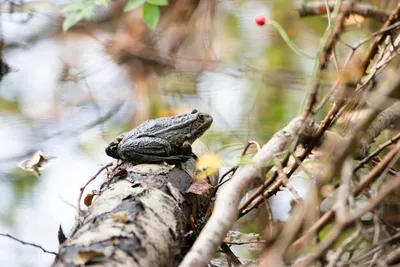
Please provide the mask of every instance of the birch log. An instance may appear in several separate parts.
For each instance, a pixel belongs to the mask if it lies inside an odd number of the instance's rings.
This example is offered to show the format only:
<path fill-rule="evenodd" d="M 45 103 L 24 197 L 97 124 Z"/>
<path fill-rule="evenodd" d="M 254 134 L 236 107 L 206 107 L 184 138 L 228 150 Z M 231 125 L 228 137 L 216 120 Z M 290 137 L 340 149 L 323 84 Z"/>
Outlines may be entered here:
<path fill-rule="evenodd" d="M 184 245 L 184 235 L 189 230 L 188 223 L 190 215 L 195 204 L 185 193 L 191 184 L 195 173 L 195 161 L 191 159 L 179 166 L 160 164 L 148 164 L 136 165 L 126 162 L 109 175 L 111 182 L 93 202 L 90 207 L 79 228 L 64 242 L 60 245 L 59 254 L 52 266 L 81 266 L 85 265 L 96 266 L 177 266 L 182 258 L 181 252 Z"/>

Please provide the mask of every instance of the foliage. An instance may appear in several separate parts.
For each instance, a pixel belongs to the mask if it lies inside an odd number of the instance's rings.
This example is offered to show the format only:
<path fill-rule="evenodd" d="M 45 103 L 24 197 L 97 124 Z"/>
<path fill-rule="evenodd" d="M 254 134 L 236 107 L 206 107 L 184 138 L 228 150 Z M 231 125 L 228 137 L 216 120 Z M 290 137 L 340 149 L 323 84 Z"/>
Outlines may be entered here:
<path fill-rule="evenodd" d="M 64 20 L 62 28 L 64 32 L 65 32 L 76 24 L 80 21 L 84 19 L 86 20 L 90 20 L 92 18 L 95 8 L 101 6 L 107 7 L 109 1 L 107 0 L 83 0 L 85 1 L 73 3 L 66 6 L 62 9 L 62 12 L 67 14 L 66 19 Z"/>
<path fill-rule="evenodd" d="M 70 4 L 66 6 L 62 9 L 62 12 L 67 14 L 62 27 L 63 31 L 65 32 L 82 20 L 89 20 L 93 17 L 94 11 L 97 7 L 107 7 L 109 3 L 109 0 L 83 0 L 85 1 Z M 168 0 L 129 0 L 126 5 L 124 9 L 125 12 L 133 10 L 142 7 L 143 17 L 145 23 L 152 29 L 156 28 L 160 18 L 160 6 L 164 6 L 168 5 Z"/>

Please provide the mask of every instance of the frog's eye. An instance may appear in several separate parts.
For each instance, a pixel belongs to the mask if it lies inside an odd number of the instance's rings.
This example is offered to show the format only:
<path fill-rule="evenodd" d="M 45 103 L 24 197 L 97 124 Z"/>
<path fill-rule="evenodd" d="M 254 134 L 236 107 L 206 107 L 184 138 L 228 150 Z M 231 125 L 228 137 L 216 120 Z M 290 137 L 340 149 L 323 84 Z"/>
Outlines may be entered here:
<path fill-rule="evenodd" d="M 197 120 L 201 122 L 205 121 L 204 120 L 204 115 L 200 114 L 197 116 Z"/>
<path fill-rule="evenodd" d="M 198 110 L 197 109 L 193 109 L 191 113 L 192 114 L 194 114 L 198 112 Z"/>

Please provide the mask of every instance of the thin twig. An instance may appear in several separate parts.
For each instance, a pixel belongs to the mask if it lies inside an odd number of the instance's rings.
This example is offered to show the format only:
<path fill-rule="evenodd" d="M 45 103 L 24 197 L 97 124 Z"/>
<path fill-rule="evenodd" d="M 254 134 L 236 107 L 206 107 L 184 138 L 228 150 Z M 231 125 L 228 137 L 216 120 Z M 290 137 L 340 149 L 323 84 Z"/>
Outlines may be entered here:
<path fill-rule="evenodd" d="M 230 177 L 228 180 L 224 181 L 224 178 L 230 173 L 231 173 L 231 177 L 234 175 L 239 166 L 234 166 L 234 167 L 227 171 L 221 178 L 219 182 L 215 187 L 215 189 L 217 189 L 228 181 L 229 181 Z M 260 151 L 261 148 L 258 142 L 251 140 L 247 142 L 247 143 L 241 154 L 241 157 L 245 156 L 247 152 L 251 145 L 256 145 L 257 151 Z"/>
<path fill-rule="evenodd" d="M 300 196 L 293 186 L 290 183 L 288 178 L 284 172 L 283 168 L 279 160 L 277 159 L 275 159 L 275 166 L 277 170 L 279 175 L 279 179 L 281 180 L 283 185 L 291 192 L 296 202 L 300 202 L 301 201 L 301 197 Z"/>
<path fill-rule="evenodd" d="M 336 221 L 334 228 L 328 234 L 314 250 L 314 252 L 305 257 L 305 259 L 298 263 L 293 266 L 297 267 L 305 267 L 310 266 L 324 254 L 334 243 L 340 236 L 344 230 L 356 220 L 358 219 L 367 212 L 372 210 L 376 208 L 388 195 L 399 187 L 400 187 L 400 176 L 397 176 L 389 181 L 383 186 L 378 195 L 374 198 L 365 206 L 355 211 L 351 214 L 345 218 Z"/>
<path fill-rule="evenodd" d="M 343 253 L 344 253 L 346 248 L 357 239 L 360 237 L 361 227 L 358 227 L 356 231 L 344 241 L 336 251 L 335 254 L 331 257 L 327 266 L 328 267 L 332 267 L 336 266 L 337 261 L 338 261 Z"/>
<path fill-rule="evenodd" d="M 353 173 L 355 173 L 367 163 L 371 160 L 386 148 L 393 144 L 398 143 L 396 142 L 400 140 L 400 133 L 398 134 L 386 142 L 379 146 L 376 150 L 369 154 L 369 155 L 359 162 L 359 164 L 354 168 Z"/>
<path fill-rule="evenodd" d="M 247 214 L 251 209 L 255 208 L 278 191 L 282 185 L 282 181 L 278 180 L 273 184 L 277 177 L 278 177 L 278 173 L 275 171 L 264 183 L 264 184 L 259 187 L 240 208 L 239 218 Z M 331 125 L 334 119 L 340 110 L 344 103 L 342 99 L 338 99 L 333 105 L 315 132 L 314 136 L 314 142 L 309 143 L 306 149 L 304 149 L 300 156 L 296 157 L 300 160 L 297 160 L 291 165 L 286 177 L 289 177 L 295 172 L 300 165 L 299 163 L 303 161 L 311 152 L 314 147 L 315 143 L 323 136 L 325 132 Z"/>
<path fill-rule="evenodd" d="M 219 188 L 230 180 L 233 176 L 237 170 L 239 166 L 235 166 L 223 174 L 219 181 L 219 183 L 214 187 L 212 192 L 205 207 L 207 207 L 206 212 L 203 214 L 209 214 L 209 213 L 211 209 L 211 203 L 215 197 L 216 194 Z M 258 142 L 251 140 L 246 144 L 246 145 L 241 154 L 241 157 L 245 156 L 247 152 L 251 145 L 256 145 L 257 149 L 259 152 L 261 148 Z M 199 230 L 201 230 L 206 222 L 205 220 L 206 218 L 201 213 L 200 217 L 204 217 L 200 223 Z M 230 173 L 230 177 L 228 179 L 224 180 L 225 179 Z"/>
<path fill-rule="evenodd" d="M 364 74 L 365 73 L 372 60 L 376 54 L 378 50 L 379 45 L 383 42 L 386 36 L 387 35 L 383 35 L 375 38 L 374 42 L 371 46 L 366 57 L 363 62 L 361 66 L 361 70 Z M 400 12 L 400 3 L 398 3 L 397 8 L 393 10 L 393 11 L 383 26 L 383 28 L 385 28 L 391 25 L 396 22 L 399 16 Z"/>
<path fill-rule="evenodd" d="M 241 266 L 242 264 L 240 260 L 238 258 L 232 251 L 228 245 L 224 242 L 220 246 L 223 252 L 227 256 L 228 260 L 232 262 L 234 266 Z"/>
<path fill-rule="evenodd" d="M 292 241 L 296 234 L 300 228 L 304 219 L 304 217 L 307 213 L 305 211 L 307 205 L 303 202 L 297 203 L 292 211 L 291 220 L 288 221 L 280 233 L 279 236 L 274 242 L 271 247 L 266 249 L 265 256 L 263 256 L 263 261 L 268 262 L 268 266 L 283 266 L 284 258 L 284 254 L 286 250 Z M 315 192 L 309 192 L 309 196 L 313 196 Z M 309 191 L 315 191 L 314 189 Z"/>
<path fill-rule="evenodd" d="M 58 256 L 57 252 L 49 251 L 45 249 L 41 246 L 33 243 L 23 241 L 9 234 L 0 233 L 1 236 L 7 237 L 16 241 L 24 245 L 26 245 L 41 249 L 44 253 L 52 254 L 56 256 Z"/>
<path fill-rule="evenodd" d="M 267 242 L 264 240 L 260 240 L 256 241 L 228 241 L 224 242 L 225 244 L 230 245 L 239 245 L 256 244 L 264 244 Z"/>
<path fill-rule="evenodd" d="M 336 212 L 336 219 L 341 220 L 339 219 L 343 218 L 347 216 L 347 206 L 348 198 L 350 190 L 350 184 L 352 176 L 353 159 L 349 156 L 350 157 L 347 157 L 343 164 L 341 176 L 341 185 L 339 188 L 339 192 L 338 197 L 336 203 L 337 207 Z"/>
<path fill-rule="evenodd" d="M 332 26 L 328 27 L 323 37 L 319 46 L 319 50 L 318 61 L 314 69 L 313 74 L 311 78 L 311 83 L 308 92 L 309 97 L 307 106 L 303 114 L 303 119 L 306 120 L 313 111 L 314 106 L 317 101 L 318 92 L 320 85 L 320 80 L 322 73 L 326 68 L 328 63 L 328 59 L 341 32 L 343 28 L 343 23 L 349 11 L 352 6 L 352 1 L 346 2 L 343 8 L 341 8 L 341 0 L 336 1 L 335 7 L 333 13 L 334 16 L 336 16 L 335 22 L 333 28 Z"/>
<path fill-rule="evenodd" d="M 375 181 L 386 168 L 390 163 L 395 156 L 399 153 L 400 149 L 400 143 L 398 143 L 384 158 L 380 163 L 380 164 L 375 167 L 365 176 L 361 179 L 360 183 L 356 185 L 353 189 L 351 193 L 355 198 L 364 191 L 369 185 Z M 335 215 L 336 206 L 333 206 L 330 210 L 323 215 L 320 219 L 311 226 L 303 236 L 298 239 L 291 245 L 290 250 L 298 251 L 302 247 L 319 231 L 324 227 L 331 222 Z"/>
<path fill-rule="evenodd" d="M 353 263 L 358 262 L 366 258 L 380 250 L 388 243 L 400 238 L 400 231 L 392 236 L 382 240 L 378 243 L 373 245 L 369 248 L 369 251 L 364 252 L 350 260 L 349 263 Z"/>
<path fill-rule="evenodd" d="M 113 165 L 113 163 L 109 163 L 99 169 L 95 174 L 95 175 L 88 180 L 80 189 L 80 192 L 77 200 L 76 209 L 76 213 L 75 218 L 76 224 L 74 225 L 78 226 L 80 223 L 80 204 L 85 188 L 94 180 L 95 180 L 100 173 L 107 168 Z"/>

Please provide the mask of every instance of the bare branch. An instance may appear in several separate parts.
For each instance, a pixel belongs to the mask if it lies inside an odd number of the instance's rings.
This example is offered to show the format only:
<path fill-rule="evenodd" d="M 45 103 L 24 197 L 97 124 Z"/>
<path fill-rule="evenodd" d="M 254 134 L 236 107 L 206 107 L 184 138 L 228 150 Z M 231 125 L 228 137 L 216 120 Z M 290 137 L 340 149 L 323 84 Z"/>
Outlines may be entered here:
<path fill-rule="evenodd" d="M 316 248 L 314 253 L 308 256 L 299 263 L 294 265 L 296 267 L 304 267 L 311 266 L 313 262 L 321 257 L 334 243 L 340 236 L 344 230 L 350 225 L 357 219 L 367 212 L 372 210 L 378 206 L 388 195 L 399 187 L 400 187 L 400 176 L 397 176 L 386 183 L 380 191 L 377 197 L 373 198 L 366 206 L 356 211 L 348 217 L 336 221 L 334 229 L 329 232 L 329 233 L 321 242 Z"/>
<path fill-rule="evenodd" d="M 365 59 L 362 64 L 361 69 L 364 73 L 365 73 L 371 61 L 377 53 L 379 45 L 380 45 L 389 33 L 386 33 L 382 35 L 375 38 L 374 42 L 371 46 Z M 400 13 L 400 3 L 398 3 L 397 8 L 393 10 L 389 17 L 383 26 L 383 28 L 385 28 L 393 24 L 398 20 Z"/>
<path fill-rule="evenodd" d="M 26 245 L 41 249 L 44 253 L 52 254 L 53 255 L 57 256 L 58 254 L 52 251 L 49 251 L 45 249 L 41 246 L 33 243 L 23 241 L 9 234 L 0 233 L 1 236 L 7 237 L 16 241 L 24 245 Z"/>
<path fill-rule="evenodd" d="M 300 196 L 293 186 L 290 183 L 288 178 L 284 172 L 282 165 L 278 159 L 276 159 L 275 162 L 275 166 L 279 175 L 279 177 L 278 177 L 282 182 L 282 183 L 292 194 L 297 203 L 301 201 L 301 197 Z"/>
<path fill-rule="evenodd" d="M 327 30 L 328 36 L 325 40 L 322 40 L 320 45 L 321 49 L 318 58 L 318 62 L 316 66 L 315 65 L 315 70 L 311 79 L 311 86 L 310 86 L 308 103 L 307 107 L 304 112 L 303 118 L 307 118 L 312 112 L 315 105 L 317 101 L 318 92 L 320 85 L 320 79 L 322 72 L 326 69 L 328 62 L 328 58 L 333 50 L 335 44 L 338 38 L 342 31 L 343 27 L 343 23 L 348 13 L 352 6 L 352 1 L 349 1 L 344 4 L 340 10 L 339 14 L 337 14 L 333 28 L 331 31 Z"/>
<path fill-rule="evenodd" d="M 289 177 L 296 171 L 299 166 L 299 162 L 301 162 L 310 154 L 314 147 L 317 142 L 321 139 L 325 132 L 331 125 L 335 117 L 338 113 L 343 105 L 342 99 L 338 99 L 333 105 L 319 126 L 315 124 L 313 128 L 307 128 L 311 132 L 307 133 L 303 132 L 303 136 L 314 136 L 312 142 L 307 143 L 307 148 L 303 150 L 303 151 L 296 161 L 290 166 L 290 169 L 287 174 L 287 177 Z M 240 208 L 240 213 L 239 217 L 241 217 L 248 213 L 251 209 L 256 207 L 262 203 L 278 191 L 282 185 L 282 181 L 279 180 L 273 183 L 278 176 L 278 172 L 274 172 L 274 174 L 267 179 L 249 198 Z"/>
<path fill-rule="evenodd" d="M 269 168 L 256 166 L 271 160 L 279 153 L 286 149 L 294 137 L 301 124 L 302 118 L 295 118 L 287 126 L 275 134 L 270 140 L 253 158 L 255 165 L 247 165 L 239 169 L 230 181 L 222 187 L 217 197 L 214 210 L 212 215 L 193 246 L 184 259 L 180 266 L 203 266 L 207 264 L 214 254 L 217 248 L 221 243 L 226 234 L 231 228 L 238 216 L 238 209 L 240 200 L 244 195 L 250 183 L 255 179 L 263 176 Z"/>
<path fill-rule="evenodd" d="M 400 143 L 397 143 L 395 147 L 384 157 L 384 159 L 365 176 L 361 179 L 359 184 L 358 184 L 353 188 L 351 193 L 353 197 L 356 197 L 379 177 L 379 175 L 383 173 L 392 160 L 396 157 L 400 150 Z M 290 246 L 289 250 L 298 251 L 313 237 L 315 236 L 315 234 L 332 221 L 335 215 L 336 206 L 333 206 L 331 210 L 325 213 L 313 226 L 309 228 L 307 232 Z"/>
<path fill-rule="evenodd" d="M 360 237 L 361 228 L 359 226 L 356 231 L 345 240 L 331 257 L 327 266 L 328 267 L 332 267 L 336 266 L 337 261 L 339 260 L 341 256 L 345 251 L 346 248 L 358 238 Z"/>
<path fill-rule="evenodd" d="M 390 12 L 385 10 L 379 9 L 371 5 L 360 3 L 355 3 L 351 9 L 349 13 L 355 14 L 366 17 L 372 18 L 377 21 L 382 23 L 386 21 L 390 16 Z M 304 1 L 300 7 L 296 7 L 299 11 L 300 16 L 302 17 L 318 15 L 324 15 L 328 10 L 327 10 L 325 2 L 321 1 Z M 328 5 L 329 11 L 332 11 L 334 7 L 334 1 L 329 1 Z"/>
<path fill-rule="evenodd" d="M 400 139 L 400 133 L 398 134 L 389 140 L 378 147 L 378 149 L 377 149 L 367 156 L 362 160 L 360 162 L 355 168 L 353 171 L 354 173 L 364 166 L 364 165 L 375 157 L 386 148 L 393 144 L 397 143 Z"/>
<path fill-rule="evenodd" d="M 74 229 L 77 229 L 80 223 L 80 205 L 84 190 L 93 180 L 95 180 L 100 173 L 107 168 L 113 165 L 113 163 L 108 163 L 108 164 L 102 167 L 96 172 L 94 176 L 89 179 L 80 189 L 80 192 L 77 201 L 76 207 L 75 224 Z M 74 230 L 71 232 L 74 233 Z"/>
<path fill-rule="evenodd" d="M 374 121 L 368 128 L 363 138 L 368 144 L 372 143 L 375 138 L 381 134 L 381 132 L 388 128 L 397 121 L 400 117 L 400 102 L 396 102 L 388 108 L 381 112 Z"/>

